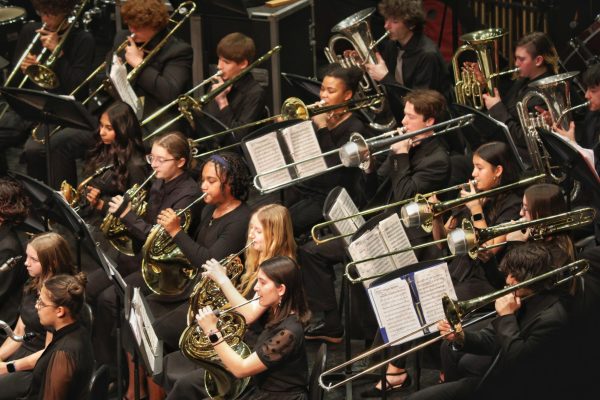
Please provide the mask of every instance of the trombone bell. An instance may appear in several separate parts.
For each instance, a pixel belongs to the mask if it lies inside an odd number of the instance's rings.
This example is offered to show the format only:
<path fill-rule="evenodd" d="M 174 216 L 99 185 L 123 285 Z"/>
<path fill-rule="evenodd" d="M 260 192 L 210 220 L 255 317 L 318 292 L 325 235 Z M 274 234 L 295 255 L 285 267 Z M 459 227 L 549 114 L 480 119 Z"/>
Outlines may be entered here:
<path fill-rule="evenodd" d="M 357 133 L 353 133 L 350 138 L 350 141 L 343 145 L 339 150 L 339 156 L 342 163 L 345 167 L 358 167 L 363 170 L 367 170 L 371 164 L 370 151 L 367 142 L 361 134 Z"/>
<path fill-rule="evenodd" d="M 432 223 L 433 215 L 427 202 L 416 201 L 412 201 L 401 208 L 400 215 L 402 223 L 406 227 L 414 227 L 423 226 L 424 230 L 428 226 L 432 227 Z"/>
<path fill-rule="evenodd" d="M 59 80 L 57 74 L 53 70 L 42 64 L 32 64 L 26 68 L 25 73 L 32 82 L 44 89 L 48 90 L 52 89 L 56 89 L 59 85 Z"/>

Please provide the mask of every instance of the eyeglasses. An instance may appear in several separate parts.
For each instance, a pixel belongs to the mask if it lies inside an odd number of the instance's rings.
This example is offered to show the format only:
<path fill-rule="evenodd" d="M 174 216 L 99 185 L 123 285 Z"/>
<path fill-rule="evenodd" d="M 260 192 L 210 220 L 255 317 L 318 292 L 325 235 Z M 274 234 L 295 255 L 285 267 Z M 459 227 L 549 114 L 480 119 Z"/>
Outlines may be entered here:
<path fill-rule="evenodd" d="M 47 307 L 59 307 L 56 305 L 50 304 L 46 304 L 42 301 L 40 297 L 38 297 L 37 301 L 36 299 L 35 307 L 39 309 L 41 309 Z"/>
<path fill-rule="evenodd" d="M 156 157 L 150 154 L 149 154 L 147 155 L 146 156 L 146 160 L 148 164 L 152 164 L 153 162 L 153 161 L 160 165 L 161 164 L 165 163 L 163 162 L 171 161 L 175 160 L 175 158 L 167 159 L 165 159 L 161 157 Z"/>

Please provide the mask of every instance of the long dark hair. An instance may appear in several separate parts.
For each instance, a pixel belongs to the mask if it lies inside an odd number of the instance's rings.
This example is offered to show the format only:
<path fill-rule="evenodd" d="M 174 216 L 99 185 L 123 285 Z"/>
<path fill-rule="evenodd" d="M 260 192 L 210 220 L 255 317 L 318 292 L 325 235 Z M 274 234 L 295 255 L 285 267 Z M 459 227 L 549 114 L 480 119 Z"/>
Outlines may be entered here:
<path fill-rule="evenodd" d="M 490 142 L 480 146 L 473 154 L 478 156 L 495 167 L 502 166 L 502 172 L 498 182 L 498 186 L 504 186 L 517 181 L 519 177 L 519 173 L 516 161 L 512 152 L 508 145 L 502 142 Z M 495 196 L 493 205 L 490 212 L 485 216 L 489 217 L 489 221 L 492 222 L 496 219 L 497 213 L 499 208 L 511 193 L 504 192 Z"/>
<path fill-rule="evenodd" d="M 111 163 L 114 165 L 113 184 L 122 192 L 126 191 L 129 174 L 127 166 L 127 162 L 136 154 L 142 157 L 144 153 L 142 141 L 142 131 L 136 116 L 134 112 L 130 106 L 124 102 L 118 101 L 107 108 L 105 112 L 115 132 L 115 141 L 109 145 L 104 145 L 98 133 L 96 136 L 96 142 L 93 148 L 88 153 L 86 166 L 84 169 L 84 175 L 89 176 L 97 169 Z"/>
<path fill-rule="evenodd" d="M 290 315 L 296 315 L 299 322 L 305 325 L 310 318 L 310 312 L 308 309 L 306 297 L 302 283 L 300 267 L 292 258 L 285 256 L 277 256 L 264 261 L 260 266 L 260 268 L 266 276 L 274 282 L 278 286 L 285 285 L 286 289 L 281 299 L 281 303 L 273 314 L 269 316 L 269 322 L 265 325 L 269 328 L 278 324 Z"/>

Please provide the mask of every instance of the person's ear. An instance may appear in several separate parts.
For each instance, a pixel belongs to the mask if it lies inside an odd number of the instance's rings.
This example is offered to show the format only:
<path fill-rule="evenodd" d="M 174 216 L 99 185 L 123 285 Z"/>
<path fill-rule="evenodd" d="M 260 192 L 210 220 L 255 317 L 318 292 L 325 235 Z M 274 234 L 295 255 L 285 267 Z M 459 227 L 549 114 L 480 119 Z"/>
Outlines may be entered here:
<path fill-rule="evenodd" d="M 535 57 L 534 62 L 536 66 L 537 67 L 538 67 L 542 66 L 544 62 L 544 58 L 540 55 L 539 55 Z"/>
<path fill-rule="evenodd" d="M 277 287 L 277 292 L 280 298 L 281 299 L 285 293 L 287 289 L 285 284 L 282 284 Z"/>

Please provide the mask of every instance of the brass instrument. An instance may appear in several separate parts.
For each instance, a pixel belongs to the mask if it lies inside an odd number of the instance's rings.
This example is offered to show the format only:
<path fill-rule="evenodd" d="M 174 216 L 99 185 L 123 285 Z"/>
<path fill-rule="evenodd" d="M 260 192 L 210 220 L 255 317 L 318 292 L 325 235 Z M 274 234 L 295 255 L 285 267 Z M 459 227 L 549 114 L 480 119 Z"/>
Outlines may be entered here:
<path fill-rule="evenodd" d="M 401 210 L 401 220 L 406 228 L 416 227 L 420 225 L 426 232 L 431 232 L 433 227 L 433 221 L 434 217 L 454 208 L 461 206 L 470 201 L 499 194 L 520 188 L 524 188 L 532 184 L 542 181 L 546 178 L 546 174 L 541 174 L 535 176 L 523 179 L 517 182 L 476 193 L 472 195 L 443 202 L 430 204 L 425 197 L 421 195 L 415 196 L 415 200 L 403 206 Z"/>
<path fill-rule="evenodd" d="M 306 105 L 301 99 L 295 97 L 291 97 L 285 100 L 281 107 L 281 113 L 261 120 L 252 122 L 199 138 L 192 141 L 193 146 L 205 141 L 211 140 L 217 137 L 243 129 L 254 127 L 272 121 L 280 120 L 284 121 L 297 119 L 298 120 L 307 120 L 316 115 L 326 113 L 340 108 L 352 106 L 345 111 L 350 112 L 364 108 L 381 101 L 383 96 L 382 93 L 362 98 L 351 99 L 339 104 L 323 106 L 319 104 Z M 204 156 L 229 148 L 240 145 L 240 142 L 235 144 L 226 146 L 201 154 Z M 196 159 L 201 156 L 195 155 Z"/>
<path fill-rule="evenodd" d="M 134 254 L 131 239 L 129 238 L 127 229 L 118 216 L 107 212 L 100 226 L 100 229 L 112 246 L 120 252 L 126 255 L 133 256 Z M 140 185 L 136 184 L 126 191 L 124 195 L 124 201 L 130 200 L 131 206 L 131 211 L 141 217 L 145 216 L 147 204 L 145 200 L 146 192 L 144 188 L 156 174 L 156 170 Z"/>
<path fill-rule="evenodd" d="M 577 110 L 581 108 L 585 108 L 589 107 L 591 102 L 587 101 L 583 103 L 576 106 L 571 107 L 564 110 L 562 112 L 559 116 L 555 123 L 558 127 L 563 126 L 562 123 L 563 119 L 567 117 L 570 112 Z"/>
<path fill-rule="evenodd" d="M 46 58 L 43 57 L 47 51 L 45 47 L 38 57 L 38 63 L 30 65 L 26 68 L 25 73 L 32 82 L 44 89 L 54 89 L 58 87 L 60 83 L 56 74 L 52 69 L 63 51 L 64 45 L 67 38 L 86 7 L 88 0 L 80 0 L 79 4 L 76 5 L 70 15 L 61 22 L 60 26 L 57 30 L 58 33 L 62 30 L 63 24 L 68 23 L 68 28 L 62 35 L 57 45 L 50 55 Z"/>
<path fill-rule="evenodd" d="M 407 134 L 398 135 L 398 130 L 393 130 L 365 140 L 359 133 L 352 133 L 350 141 L 338 149 L 335 149 L 282 166 L 256 175 L 253 180 L 254 187 L 262 194 L 273 192 L 325 173 L 344 167 L 358 167 L 362 169 L 367 169 L 370 165 L 370 157 L 388 151 L 391 144 L 397 142 L 408 139 L 425 132 L 439 128 L 446 128 L 442 130 L 434 133 L 433 136 L 441 135 L 449 132 L 469 124 L 474 120 L 474 114 L 469 114 Z M 340 160 L 340 164 L 333 165 L 318 173 L 302 177 L 297 177 L 286 183 L 267 188 L 263 187 L 260 178 L 297 166 L 297 165 L 335 154 L 338 153 Z M 371 155 L 372 148 L 385 148 Z"/>
<path fill-rule="evenodd" d="M 178 295 L 184 293 L 194 280 L 198 273 L 198 267 L 192 266 L 190 262 L 166 231 L 160 224 L 155 224 L 152 228 L 143 246 L 142 273 L 144 280 L 147 285 L 154 293 L 166 295 Z M 177 216 L 183 216 L 182 229 L 187 232 L 189 228 L 192 218 L 190 209 L 199 202 L 203 200 L 207 193 L 204 193 L 186 207 L 176 212 Z"/>
<path fill-rule="evenodd" d="M 327 221 L 314 225 L 311 229 L 311 236 L 316 244 L 321 244 L 341 238 L 353 235 L 353 233 L 337 235 L 325 238 L 319 238 L 318 231 L 324 228 L 342 221 L 376 213 L 393 208 L 400 207 L 414 200 L 414 198 L 412 198 L 405 199 L 385 205 L 380 206 L 369 209 L 344 217 Z M 461 189 L 468 186 L 471 183 L 476 186 L 477 180 L 470 180 L 469 182 L 460 184 L 421 195 L 425 198 L 428 198 L 434 195 L 439 195 Z"/>
<path fill-rule="evenodd" d="M 215 89 L 203 95 L 197 100 L 188 95 L 183 95 L 178 98 L 178 103 L 180 114 L 176 117 L 166 122 L 151 133 L 142 138 L 145 141 L 162 133 L 172 125 L 183 118 L 192 119 L 193 121 L 193 110 L 199 110 L 232 85 L 248 74 L 252 69 L 266 61 L 281 50 L 282 45 L 277 45 L 265 54 L 250 64 L 242 70 L 234 77 L 226 81 L 221 85 Z"/>
<path fill-rule="evenodd" d="M 366 139 L 358 133 L 352 134 L 350 141 L 340 148 L 339 153 L 342 164 L 347 167 L 358 167 L 366 171 L 370 167 L 372 157 L 389 151 L 392 144 L 415 137 L 419 135 L 431 131 L 435 132 L 429 137 L 434 137 L 448 133 L 461 128 L 470 124 L 474 121 L 475 114 L 467 114 L 465 115 L 408 133 L 404 133 L 404 128 L 401 129 L 402 134 L 398 134 L 398 130 L 393 130 L 371 138 Z M 442 130 L 436 131 L 438 129 Z"/>
<path fill-rule="evenodd" d="M 560 127 L 568 131 L 570 120 L 563 111 L 571 108 L 570 99 L 570 89 L 568 81 L 579 73 L 577 72 L 569 72 L 552 76 L 533 82 L 529 86 L 532 90 L 526 93 L 522 100 L 517 103 L 516 107 L 520 122 L 524 132 L 524 137 L 530 156 L 533 169 L 538 172 L 545 172 L 554 183 L 558 183 L 565 179 L 564 174 L 556 175 L 554 172 L 555 168 L 550 165 L 549 156 L 539 137 L 536 128 L 540 127 L 551 130 L 551 125 L 560 121 Z M 529 112 L 528 102 L 535 97 L 541 98 L 545 104 L 552 120 L 552 124 L 548 124 L 541 115 Z"/>
<path fill-rule="evenodd" d="M 513 69 L 501 72 L 496 71 L 499 64 L 498 57 L 498 40 L 508 33 L 503 28 L 494 28 L 463 34 L 459 40 L 466 42 L 454 54 L 452 60 L 452 65 L 454 74 L 455 88 L 457 103 L 470 106 L 481 110 L 484 106 L 482 94 L 487 93 L 494 94 L 495 83 L 495 79 L 503 75 L 517 72 L 518 68 Z M 464 71 L 459 63 L 459 56 L 466 51 L 472 51 L 476 53 L 477 57 L 477 63 L 482 74 L 486 81 L 485 87 L 478 81 L 474 73 L 470 71 Z"/>
<path fill-rule="evenodd" d="M 188 316 L 188 326 L 180 337 L 179 345 L 182 353 L 191 360 L 199 364 L 205 368 L 205 388 L 211 397 L 234 399 L 241 394 L 249 382 L 249 378 L 239 379 L 234 378 L 222 364 L 214 348 L 202 330 L 195 321 L 195 316 L 202 307 L 210 306 L 214 310 L 221 310 L 229 303 L 219 286 L 208 277 L 203 277 L 196 285 L 190 298 Z M 219 313 L 215 312 L 218 317 L 217 327 L 221 332 L 225 341 L 232 347 L 237 354 L 244 358 L 251 354 L 250 348 L 241 340 L 246 330 L 246 322 L 243 316 L 236 312 L 231 312 L 232 308 Z M 226 267 L 226 273 L 231 282 L 236 286 L 245 268 L 238 255 L 251 245 L 251 243 L 239 252 L 228 257 L 220 263 Z"/>
<path fill-rule="evenodd" d="M 408 350 L 380 362 L 365 369 L 360 372 L 334 384 L 324 382 L 327 377 L 364 359 L 390 347 L 398 344 L 432 326 L 437 325 L 439 321 L 433 322 L 403 336 L 370 350 L 322 373 L 319 377 L 319 385 L 325 390 L 329 391 L 341 386 L 377 369 L 385 366 L 392 361 L 405 357 L 430 345 L 439 341 L 448 335 L 458 332 L 466 327 L 476 323 L 495 314 L 495 310 L 481 317 L 472 319 L 465 323 L 462 322 L 468 315 L 501 297 L 520 289 L 541 281 L 554 278 L 556 276 L 560 277 L 553 284 L 553 288 L 561 285 L 585 273 L 589 268 L 588 260 L 579 260 L 531 278 L 522 282 L 489 294 L 467 301 L 458 302 L 445 296 L 442 301 L 446 318 L 454 329 L 446 334 L 436 336 Z M 523 302 L 535 294 L 535 293 L 522 299 Z"/>
<path fill-rule="evenodd" d="M 96 177 L 102 174 L 106 171 L 114 167 L 113 163 L 108 165 L 98 168 L 92 175 L 82 181 L 75 190 L 66 180 L 61 183 L 60 190 L 61 193 L 67 202 L 76 212 L 80 210 L 86 203 L 86 196 L 85 189 L 88 183 Z"/>
<path fill-rule="evenodd" d="M 377 40 L 373 41 L 372 35 L 368 19 L 375 11 L 374 6 L 360 11 L 346 18 L 333 27 L 331 31 L 335 34 L 330 38 L 328 45 L 324 50 L 325 55 L 330 63 L 338 63 L 346 68 L 354 66 L 364 70 L 364 64 L 369 63 L 376 65 L 377 61 L 374 50 L 379 43 L 389 36 L 389 31 Z M 365 72 L 360 83 L 361 93 L 367 93 L 373 91 L 378 94 L 385 95 L 385 89 L 375 81 Z M 348 42 L 352 48 L 358 55 L 358 60 L 354 57 L 348 57 L 337 54 L 336 49 L 336 44 L 341 41 Z M 397 124 L 390 114 L 389 119 L 379 123 L 372 121 L 370 125 L 377 130 L 387 130 L 392 128 Z M 376 105 L 371 105 L 370 110 L 375 114 L 380 114 L 389 107 L 383 102 Z"/>
<path fill-rule="evenodd" d="M 9 325 L 4 321 L 0 319 L 0 329 L 4 330 L 8 338 L 9 336 L 13 341 L 17 342 L 21 342 L 28 341 L 32 339 L 36 336 L 36 333 L 32 332 L 28 332 L 21 336 L 20 335 L 16 335 Z"/>
<path fill-rule="evenodd" d="M 353 261 L 347 264 L 345 268 L 345 277 L 352 283 L 357 283 L 381 277 L 387 275 L 386 273 L 365 277 L 353 277 L 351 271 L 355 265 L 402 253 L 427 247 L 438 244 L 446 243 L 452 255 L 437 260 L 442 261 L 461 255 L 469 255 L 472 259 L 476 258 L 479 251 L 489 250 L 493 248 L 502 246 L 506 243 L 500 243 L 490 246 L 480 247 L 486 242 L 496 237 L 527 228 L 531 228 L 531 237 L 535 240 L 539 240 L 546 236 L 577 228 L 591 224 L 595 218 L 596 212 L 593 208 L 583 208 L 581 209 L 552 216 L 529 221 L 509 222 L 495 226 L 479 229 L 474 228 L 470 220 L 464 218 L 461 228 L 457 228 L 449 232 L 446 238 L 429 242 L 414 246 L 401 249 L 369 258 Z"/>

